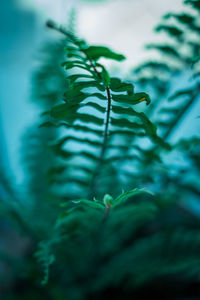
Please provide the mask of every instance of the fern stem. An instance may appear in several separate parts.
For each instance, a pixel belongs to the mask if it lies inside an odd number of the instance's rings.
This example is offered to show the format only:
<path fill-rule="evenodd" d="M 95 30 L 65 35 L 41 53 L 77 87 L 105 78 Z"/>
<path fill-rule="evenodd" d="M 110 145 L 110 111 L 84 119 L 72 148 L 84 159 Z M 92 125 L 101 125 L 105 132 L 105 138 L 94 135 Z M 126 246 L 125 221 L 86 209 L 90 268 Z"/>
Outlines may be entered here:
<path fill-rule="evenodd" d="M 46 23 L 46 26 L 51 29 L 53 29 L 63 34 L 72 41 L 74 42 L 72 39 L 72 35 L 67 32 L 62 26 L 58 26 L 54 21 L 50 20 L 49 19 Z"/>
<path fill-rule="evenodd" d="M 176 130 L 177 125 L 181 120 L 184 116 L 187 111 L 192 107 L 190 106 L 193 106 L 198 98 L 198 93 L 194 94 L 193 96 L 184 107 L 182 110 L 181 109 L 177 116 L 174 120 L 170 125 L 170 126 L 165 134 L 164 133 L 163 139 L 166 140 L 171 136 L 174 130 L 175 128 Z"/>
<path fill-rule="evenodd" d="M 107 144 L 108 135 L 109 131 L 109 124 L 111 108 L 111 95 L 109 87 L 106 88 L 107 98 L 107 110 L 105 127 L 103 140 L 101 154 L 102 159 L 103 159 Z"/>
<path fill-rule="evenodd" d="M 110 115 L 111 109 L 111 97 L 110 88 L 108 87 L 106 88 L 107 98 L 107 103 L 106 118 L 105 127 L 104 131 L 103 140 L 100 153 L 99 160 L 94 172 L 91 183 L 90 187 L 90 191 L 88 196 L 90 200 L 91 199 L 95 196 L 97 181 L 98 178 L 101 170 L 102 168 L 104 158 L 108 140 L 109 126 Z"/>
<path fill-rule="evenodd" d="M 95 194 L 97 182 L 97 179 L 102 168 L 104 158 L 107 145 L 109 129 L 109 124 L 111 108 L 111 95 L 110 88 L 106 85 L 107 103 L 106 116 L 105 127 L 103 137 L 103 139 L 100 152 L 99 160 L 95 169 L 94 172 L 91 183 L 89 195 L 89 198 L 93 198 Z M 58 31 L 63 34 L 73 42 L 75 42 L 75 38 L 69 33 L 61 26 L 58 26 L 55 22 L 50 20 L 51 21 L 47 21 L 46 25 L 50 28 L 55 30 Z M 84 52 L 83 52 L 97 77 L 103 82 L 101 75 L 96 68 L 95 64 L 93 62 L 88 55 Z M 83 50 L 80 46 L 79 49 L 80 51 L 84 51 Z"/>

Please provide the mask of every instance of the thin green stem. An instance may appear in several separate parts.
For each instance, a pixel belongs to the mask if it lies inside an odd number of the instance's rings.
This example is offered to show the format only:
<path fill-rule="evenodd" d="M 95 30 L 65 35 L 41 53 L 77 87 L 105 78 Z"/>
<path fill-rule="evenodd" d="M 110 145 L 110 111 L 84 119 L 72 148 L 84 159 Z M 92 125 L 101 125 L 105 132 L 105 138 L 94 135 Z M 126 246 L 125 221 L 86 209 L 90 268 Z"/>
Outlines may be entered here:
<path fill-rule="evenodd" d="M 99 161 L 96 167 L 92 178 L 90 191 L 89 198 L 92 199 L 95 195 L 97 183 L 97 180 L 99 176 L 100 172 L 102 168 L 103 162 L 108 141 L 109 125 L 110 116 L 111 108 L 111 96 L 109 87 L 106 88 L 107 96 L 107 101 L 106 120 L 104 133 L 102 145 L 99 158 Z"/>
<path fill-rule="evenodd" d="M 176 117 L 170 125 L 166 133 L 164 134 L 163 139 L 166 140 L 171 136 L 174 130 L 177 126 L 177 125 L 181 120 L 190 107 L 197 101 L 194 101 L 198 98 L 196 93 L 196 95 L 193 96 L 183 108 L 184 109 L 181 109 Z"/>

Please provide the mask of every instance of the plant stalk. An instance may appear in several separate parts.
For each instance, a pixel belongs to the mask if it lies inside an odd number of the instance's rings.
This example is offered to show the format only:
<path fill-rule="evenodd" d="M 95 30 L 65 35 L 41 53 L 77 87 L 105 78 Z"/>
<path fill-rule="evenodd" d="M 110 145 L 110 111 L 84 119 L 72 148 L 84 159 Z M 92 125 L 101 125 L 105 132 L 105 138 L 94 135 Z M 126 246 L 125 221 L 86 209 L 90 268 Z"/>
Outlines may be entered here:
<path fill-rule="evenodd" d="M 99 160 L 95 169 L 94 172 L 91 183 L 90 188 L 89 198 L 93 198 L 95 196 L 97 181 L 97 179 L 102 168 L 104 158 L 108 140 L 109 126 L 110 115 L 111 109 L 111 96 L 110 89 L 108 86 L 106 87 L 107 101 L 106 118 L 102 144 L 101 147 L 100 153 Z M 73 37 L 73 35 L 72 35 L 65 30 L 62 26 L 58 26 L 54 21 L 49 21 L 46 23 L 47 27 L 48 27 L 57 31 L 58 31 L 63 34 L 73 42 L 74 42 Z M 85 55 L 93 70 L 99 79 L 103 82 L 101 75 L 98 71 L 95 65 L 88 55 L 84 52 L 84 56 Z M 79 50 L 82 51 L 81 47 L 79 47 Z"/>

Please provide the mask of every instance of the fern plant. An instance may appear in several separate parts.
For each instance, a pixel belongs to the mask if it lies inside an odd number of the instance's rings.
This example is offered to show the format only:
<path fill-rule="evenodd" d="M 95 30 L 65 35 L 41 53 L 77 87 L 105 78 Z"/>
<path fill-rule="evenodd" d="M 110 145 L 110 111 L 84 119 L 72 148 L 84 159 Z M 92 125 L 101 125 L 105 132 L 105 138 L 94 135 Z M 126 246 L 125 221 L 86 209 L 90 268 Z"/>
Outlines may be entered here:
<path fill-rule="evenodd" d="M 62 205 L 63 211 L 57 221 L 50 240 L 42 242 L 51 254 L 46 258 L 46 248 L 40 249 L 37 254 L 40 260 L 47 261 L 54 255 L 55 263 L 51 266 L 49 285 L 54 282 L 55 278 L 64 286 L 64 297 L 71 299 L 109 299 L 113 295 L 117 299 L 138 299 L 149 296 L 169 298 L 177 294 L 182 296 L 194 282 L 199 283 L 199 255 L 198 251 L 199 245 L 199 219 L 185 211 L 181 211 L 177 204 L 166 201 L 163 206 L 162 199 L 155 198 L 146 190 L 135 189 L 122 194 L 114 199 L 109 195 L 105 195 L 102 201 L 94 199 L 94 201 L 83 199 L 68 202 Z M 42 282 L 46 279 L 49 272 L 45 265 L 45 276 Z M 159 289 L 158 282 L 163 286 Z M 172 288 L 176 284 L 176 291 Z M 199 295 L 193 291 L 192 295 Z"/>
<path fill-rule="evenodd" d="M 199 12 L 198 1 L 185 1 L 184 3 L 193 7 L 194 11 L 188 10 L 182 13 L 176 13 L 170 12 L 163 16 L 162 23 L 155 28 L 156 32 L 163 32 L 171 39 L 163 44 L 150 44 L 145 47 L 156 52 L 157 52 L 157 59 L 152 61 L 148 61 L 140 65 L 133 70 L 137 82 L 144 87 L 147 83 L 149 89 L 154 90 L 156 95 L 159 93 L 159 97 L 154 99 L 154 104 L 156 109 L 155 118 L 164 139 L 168 139 L 173 134 L 173 130 L 177 128 L 177 124 L 181 121 L 189 109 L 196 104 L 198 100 L 199 90 L 199 57 L 200 53 L 199 34 Z M 164 97 L 168 99 L 168 103 L 162 103 L 165 101 L 162 101 Z M 180 87 L 177 91 L 173 85 L 179 85 Z M 182 77 L 183 87 L 179 84 L 181 77 Z M 160 100 L 162 105 L 157 105 Z M 151 109 L 150 114 L 152 114 L 154 110 Z M 164 88 L 167 84 L 169 88 Z"/>
<path fill-rule="evenodd" d="M 120 223 L 122 212 L 116 213 L 116 221 L 111 218 L 115 218 L 112 214 L 112 208 L 118 201 L 123 200 L 137 193 L 137 189 L 121 195 L 114 200 L 108 195 L 104 196 L 103 202 L 94 199 L 92 202 L 93 195 L 102 195 L 97 190 L 97 185 L 96 181 L 99 177 L 100 169 L 102 171 L 107 148 L 116 148 L 127 150 L 130 146 L 124 138 L 123 134 L 129 134 L 132 140 L 145 136 L 149 137 L 154 143 L 169 149 L 169 145 L 157 136 L 155 126 L 148 119 L 144 113 L 134 111 L 132 105 L 145 101 L 149 104 L 149 96 L 145 93 L 134 93 L 133 86 L 129 83 L 125 83 L 117 78 L 110 78 L 108 73 L 102 65 L 97 62 L 100 57 L 112 58 L 117 60 L 121 60 L 122 56 L 110 51 L 109 49 L 95 46 L 89 47 L 82 41 L 80 41 L 62 28 L 49 21 L 48 26 L 59 31 L 67 36 L 70 40 L 70 44 L 67 48 L 69 60 L 63 64 L 67 70 L 72 69 L 83 69 L 84 73 L 68 75 L 69 81 L 69 88 L 65 94 L 64 99 L 66 103 L 52 108 L 49 114 L 52 120 L 42 126 L 48 126 L 53 124 L 57 126 L 62 125 L 88 132 L 92 131 L 104 134 L 102 143 L 86 139 L 68 136 L 63 138 L 57 144 L 53 146 L 60 155 L 67 158 L 74 154 L 70 153 L 62 148 L 63 142 L 73 139 L 91 144 L 99 148 L 99 156 L 95 157 L 96 167 L 94 163 L 94 174 L 91 178 L 91 189 L 92 193 L 89 193 L 91 200 L 78 200 L 66 203 L 67 209 L 59 218 L 49 247 L 56 248 L 58 260 L 63 257 L 62 251 L 66 242 L 71 245 L 68 255 L 71 261 L 73 255 L 76 260 L 78 255 L 74 253 L 76 248 L 80 249 L 77 243 L 82 242 L 82 247 L 86 247 L 85 252 L 88 259 L 84 256 L 83 261 L 84 266 L 79 265 L 75 267 L 81 273 L 76 277 L 66 275 L 70 281 L 64 281 L 68 286 L 72 286 L 69 292 L 72 298 L 86 297 L 82 288 L 87 288 L 87 282 L 83 278 L 86 274 L 86 267 L 88 278 L 94 276 L 87 267 L 91 263 L 91 272 L 93 271 L 94 262 L 101 264 L 101 254 L 94 247 L 93 242 L 95 242 L 95 246 L 99 245 L 94 237 L 99 235 L 99 225 L 106 220 L 111 209 L 111 216 L 106 226 L 112 226 L 116 222 Z M 81 111 L 81 105 L 94 108 L 105 114 L 106 121 L 104 130 L 99 131 L 97 125 L 102 125 L 103 123 L 98 115 L 84 114 Z M 146 277 L 139 279 L 139 273 L 134 273 L 130 286 L 148 282 L 149 276 L 153 274 L 151 269 L 148 276 L 148 262 L 145 267 Z M 123 234 L 121 232 L 120 237 L 124 235 L 124 229 L 127 233 L 123 240 L 126 245 L 129 240 L 131 252 L 138 247 L 133 244 L 131 226 L 128 222 L 129 230 L 123 225 Z M 114 266 L 101 273 L 100 282 L 106 283 L 112 286 L 117 282 L 111 279 L 114 275 L 109 273 L 114 268 Z M 114 248 L 114 234 L 109 234 L 111 250 L 115 256 L 117 247 L 121 249 L 119 245 L 120 239 L 117 240 Z M 127 143 L 123 145 L 113 144 L 112 134 L 120 134 L 122 141 Z M 174 233 L 167 235 L 165 225 L 163 228 L 163 243 L 166 244 L 166 238 L 172 239 L 172 247 L 174 252 L 173 238 Z M 120 278 L 118 283 L 124 280 L 131 272 L 128 266 L 125 272 L 120 272 Z M 76 125 L 75 120 L 83 121 L 87 120 L 94 124 L 90 129 L 83 124 Z M 102 101 L 87 102 L 89 97 L 107 101 L 107 108 L 100 105 Z M 173 270 L 173 266 L 168 263 L 168 267 L 163 266 L 162 273 L 167 274 Z M 90 94 L 81 91 L 89 87 L 98 89 L 98 92 Z M 93 244 L 89 246 L 90 251 L 95 251 L 94 255 L 87 250 L 88 245 L 84 246 L 83 245 L 85 239 Z M 94 283 L 95 288 L 90 292 L 95 294 L 98 284 L 98 280 L 95 276 Z M 92 159 L 90 152 L 85 151 L 80 154 Z M 130 116 L 138 118 L 141 123 L 131 122 Z M 110 114 L 119 114 L 120 118 L 112 117 L 109 125 L 109 122 Z M 108 155 L 107 165 L 112 163 L 113 157 Z M 181 261 L 180 267 L 177 265 L 176 272 L 179 272 L 184 266 Z M 182 236 L 181 226 L 177 228 L 177 235 Z M 118 126 L 127 127 L 126 131 L 122 129 L 114 128 Z M 189 270 L 192 265 L 189 263 L 187 276 L 190 276 Z M 79 286 L 77 280 L 83 282 L 83 286 Z M 89 237 L 91 222 L 93 229 Z M 156 272 L 155 273 L 155 278 L 162 275 Z M 144 206 L 144 212 L 148 205 L 146 202 Z M 73 270 L 75 262 L 69 267 Z M 87 80 L 79 81 L 80 78 L 87 78 Z M 136 143 L 135 147 L 142 151 Z M 153 240 L 157 240 L 157 236 L 153 236 Z M 104 216 L 103 218 L 101 212 L 104 209 Z M 105 255 L 106 251 L 105 249 L 101 252 Z M 135 156 L 131 153 L 130 159 Z M 103 94 L 99 92 L 105 92 L 107 97 Z M 126 208 L 131 212 L 131 207 Z M 108 133 L 109 126 L 111 127 L 109 134 Z M 140 194 L 144 190 L 138 190 Z M 124 217 L 128 216 L 126 211 Z M 81 291 L 76 291 L 73 287 L 77 289 Z M 140 219 L 145 220 L 144 216 Z M 81 235 L 80 230 L 84 231 Z M 159 204 L 160 199 L 155 207 Z M 128 249 L 126 254 L 128 257 Z M 43 252 L 39 252 L 41 256 Z M 138 284 L 136 279 L 138 276 Z"/>
<path fill-rule="evenodd" d="M 153 59 L 149 59 L 134 69 L 132 73 L 133 79 L 139 87 L 151 92 L 152 98 L 152 102 L 151 109 L 147 110 L 147 116 L 152 118 L 159 129 L 159 133 L 164 140 L 168 142 L 173 141 L 176 133 L 181 134 L 181 128 L 189 116 L 191 111 L 198 107 L 199 93 L 199 55 L 200 51 L 199 34 L 199 12 L 198 1 L 185 1 L 185 12 L 177 13 L 170 12 L 163 16 L 162 21 L 155 29 L 159 34 L 161 32 L 167 36 L 166 41 L 161 44 L 150 44 L 145 47 L 158 55 Z M 144 170 L 142 178 L 144 179 L 143 184 L 150 182 L 155 182 L 156 178 L 160 178 L 162 188 L 168 184 L 176 193 L 180 183 L 180 192 L 184 185 L 192 188 L 189 192 L 196 191 L 194 196 L 198 196 L 198 190 L 196 180 L 199 175 L 199 170 L 196 170 L 193 177 L 193 185 L 189 183 L 193 167 L 189 168 L 190 172 L 185 169 L 183 162 L 180 172 L 177 172 L 176 176 L 171 176 L 170 171 L 177 168 L 172 158 L 178 156 L 185 160 L 184 154 L 178 150 L 179 140 L 175 143 L 171 144 L 173 151 L 170 156 L 163 153 L 157 152 L 159 159 L 155 165 L 155 156 L 151 156 L 149 152 L 140 169 Z M 188 144 L 199 139 L 198 135 L 193 138 L 188 137 Z M 171 162 L 170 170 L 167 170 L 167 159 Z M 154 170 L 151 176 L 148 175 L 150 171 Z M 154 147 L 153 151 L 154 155 L 156 150 Z M 182 136 L 186 139 L 183 131 Z M 190 8 L 186 8 L 189 4 Z"/>
<path fill-rule="evenodd" d="M 135 158 L 136 154 L 128 153 L 123 156 L 122 151 L 131 147 L 124 143 L 124 136 L 144 138 L 148 138 L 153 143 L 163 147 L 170 147 L 157 135 L 155 125 L 149 120 L 143 112 L 136 112 L 132 106 L 146 101 L 147 106 L 150 102 L 149 96 L 143 92 L 135 93 L 132 83 L 124 82 L 116 77 L 110 77 L 106 69 L 98 60 L 101 58 L 113 59 L 119 61 L 123 60 L 124 56 L 116 53 L 105 47 L 95 46 L 89 46 L 83 41 L 78 39 L 72 34 L 52 22 L 47 22 L 48 26 L 64 34 L 68 39 L 68 44 L 66 48 L 67 60 L 63 63 L 63 67 L 68 71 L 68 88 L 64 95 L 64 99 L 65 103 L 53 107 L 50 111 L 45 113 L 49 115 L 49 121 L 41 125 L 44 126 L 63 126 L 67 128 L 66 135 L 57 141 L 52 147 L 57 155 L 65 159 L 65 163 L 69 169 L 70 166 L 78 172 L 78 168 L 83 174 L 79 177 L 69 170 L 67 179 L 62 173 L 62 181 L 70 183 L 74 182 L 81 187 L 81 194 L 92 198 L 96 195 L 101 195 L 105 194 L 105 187 L 109 193 L 109 177 L 114 175 L 119 183 L 120 170 L 117 169 L 117 163 L 121 160 L 127 159 L 131 160 Z M 74 147 L 72 142 L 76 143 L 79 151 L 70 151 L 70 147 Z M 143 150 L 139 146 L 135 145 L 135 149 L 139 152 Z M 75 70 L 73 74 L 69 74 L 69 70 Z M 87 159 L 87 163 L 82 164 L 83 159 Z M 60 171 L 61 164 L 57 167 Z M 80 166 L 75 165 L 75 161 Z M 112 186 L 110 190 L 114 190 Z"/>

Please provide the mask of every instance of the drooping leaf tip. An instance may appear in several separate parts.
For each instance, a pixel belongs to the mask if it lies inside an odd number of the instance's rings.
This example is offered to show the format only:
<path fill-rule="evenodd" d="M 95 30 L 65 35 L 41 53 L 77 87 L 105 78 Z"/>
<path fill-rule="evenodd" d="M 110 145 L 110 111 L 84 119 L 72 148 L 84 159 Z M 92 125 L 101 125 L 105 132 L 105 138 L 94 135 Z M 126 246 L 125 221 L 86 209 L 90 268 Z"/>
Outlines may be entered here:
<path fill-rule="evenodd" d="M 146 101 L 146 105 L 149 105 L 150 103 L 150 99 L 145 97 L 144 97 L 140 99 L 139 102 L 143 102 Z"/>

